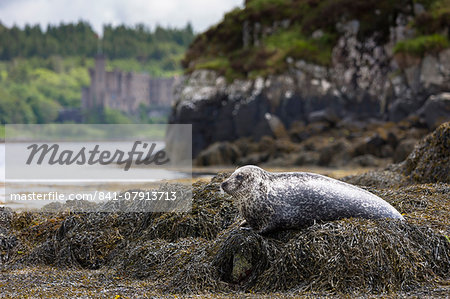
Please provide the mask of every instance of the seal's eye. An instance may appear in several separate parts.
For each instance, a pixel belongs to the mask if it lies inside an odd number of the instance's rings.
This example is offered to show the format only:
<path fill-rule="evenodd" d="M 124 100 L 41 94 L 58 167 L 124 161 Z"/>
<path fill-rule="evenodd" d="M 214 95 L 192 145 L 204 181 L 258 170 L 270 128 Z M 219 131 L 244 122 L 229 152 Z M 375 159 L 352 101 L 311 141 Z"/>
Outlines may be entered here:
<path fill-rule="evenodd" d="M 243 181 L 244 177 L 242 174 L 238 174 L 236 177 L 237 180 L 242 181 Z"/>

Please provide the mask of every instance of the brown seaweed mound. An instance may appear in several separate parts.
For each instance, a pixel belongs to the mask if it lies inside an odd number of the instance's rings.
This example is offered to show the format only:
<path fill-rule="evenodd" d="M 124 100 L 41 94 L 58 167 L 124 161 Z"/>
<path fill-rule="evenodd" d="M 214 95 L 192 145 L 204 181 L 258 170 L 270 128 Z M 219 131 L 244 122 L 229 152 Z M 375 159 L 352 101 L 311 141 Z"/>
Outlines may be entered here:
<path fill-rule="evenodd" d="M 191 213 L 70 213 L 66 211 L 50 213 L 16 213 L 6 209 L 0 210 L 1 231 L 0 238 L 1 266 L 6 269 L 25 268 L 47 265 L 68 271 L 80 269 L 97 269 L 103 273 L 114 272 L 113 277 L 123 277 L 132 282 L 139 281 L 164 294 L 175 293 L 195 294 L 209 292 L 231 293 L 242 292 L 316 294 L 406 293 L 435 295 L 440 293 L 449 279 L 450 261 L 449 223 L 438 220 L 449 213 L 448 185 L 444 183 L 369 190 L 386 199 L 405 215 L 407 221 L 350 219 L 317 224 L 304 230 L 279 232 L 266 236 L 238 228 L 239 217 L 230 197 L 219 192 L 219 185 L 227 175 L 218 175 L 208 183 L 195 183 L 193 190 L 193 208 Z"/>
<path fill-rule="evenodd" d="M 96 205 L 66 203 L 62 205 L 43 209 L 41 213 L 17 213 L 7 208 L 0 208 L 0 268 L 5 278 L 0 277 L 0 281 L 8 281 L 6 293 L 13 297 L 24 294 L 28 287 L 15 269 L 31 269 L 50 266 L 79 278 L 78 271 L 87 271 L 85 277 L 98 277 L 98 283 L 112 285 L 116 279 L 123 279 L 128 293 L 132 297 L 150 292 L 162 294 L 236 293 L 245 292 L 273 293 L 280 292 L 284 295 L 381 294 L 442 296 L 449 293 L 450 269 L 450 182 L 449 177 L 450 123 L 445 123 L 422 141 L 406 161 L 383 170 L 346 178 L 348 182 L 360 185 L 389 202 L 404 215 L 406 221 L 384 219 L 380 220 L 348 219 L 316 224 L 308 228 L 296 231 L 283 231 L 264 236 L 238 227 L 240 218 L 231 198 L 220 191 L 220 184 L 229 174 L 219 174 L 208 183 L 198 182 L 193 185 L 192 209 L 190 213 L 164 213 L 96 212 Z M 54 284 L 56 277 L 30 275 L 44 284 Z M 35 286 L 32 290 L 40 294 L 39 287 Z M 165 190 L 179 187 L 166 185 Z"/>
<path fill-rule="evenodd" d="M 447 122 L 438 127 L 435 131 L 422 140 L 408 157 L 402 166 L 403 173 L 408 176 L 410 180 L 421 183 L 428 183 L 441 182 L 450 183 L 450 122 Z"/>

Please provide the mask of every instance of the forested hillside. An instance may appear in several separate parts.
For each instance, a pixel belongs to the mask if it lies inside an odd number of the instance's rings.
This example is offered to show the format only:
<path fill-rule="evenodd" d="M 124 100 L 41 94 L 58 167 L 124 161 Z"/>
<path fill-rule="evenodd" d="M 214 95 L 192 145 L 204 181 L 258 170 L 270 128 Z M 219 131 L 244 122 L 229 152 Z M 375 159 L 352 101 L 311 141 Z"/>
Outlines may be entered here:
<path fill-rule="evenodd" d="M 8 28 L 0 23 L 0 123 L 46 123 L 55 121 L 61 108 L 80 107 L 81 87 L 90 84 L 88 69 L 93 66 L 93 58 L 97 52 L 105 53 L 108 59 L 107 68 L 111 70 L 115 68 L 126 71 L 145 72 L 156 77 L 170 76 L 181 72 L 180 60 L 195 35 L 189 23 L 184 29 L 177 29 L 156 27 L 153 31 L 141 24 L 134 27 L 104 25 L 103 37 L 99 37 L 88 23 L 80 21 L 76 24 L 63 24 L 56 26 L 48 26 L 44 31 L 38 25 L 21 28 L 16 27 Z"/>
<path fill-rule="evenodd" d="M 340 0 L 248 0 L 243 8 L 237 8 L 226 14 L 221 22 L 198 35 L 187 51 L 183 63 L 188 73 L 198 69 L 207 69 L 214 70 L 227 77 L 230 81 L 237 78 L 252 78 L 285 72 L 288 68 L 288 61 L 301 59 L 318 65 L 331 66 L 332 50 L 341 34 L 339 28 L 350 20 L 358 20 L 358 39 L 363 39 L 376 34 L 376 41 L 381 43 L 389 38 L 390 28 L 396 25 L 397 15 L 411 15 L 407 26 L 410 31 L 415 33 L 413 37 L 395 45 L 394 51 L 398 53 L 406 53 L 421 57 L 425 52 L 438 51 L 449 46 L 450 0 L 426 0 L 420 1 L 400 0 L 396 1 L 386 0 L 368 0 L 364 1 Z M 412 7 L 417 7 L 411 16 Z"/>
<path fill-rule="evenodd" d="M 70 56 L 93 56 L 100 50 L 111 59 L 136 58 L 141 60 L 156 59 L 162 59 L 175 54 L 181 54 L 190 43 L 193 38 L 193 31 L 190 23 L 184 29 L 176 29 L 156 27 L 153 31 L 141 24 L 134 27 L 105 25 L 102 39 L 95 33 L 89 23 L 80 21 L 76 24 L 61 24 L 57 26 L 49 25 L 44 32 L 39 25 L 27 26 L 22 29 L 17 27 L 7 28 L 0 23 L 0 60 L 10 60 L 17 57 L 41 57 L 46 58 L 53 55 Z"/>

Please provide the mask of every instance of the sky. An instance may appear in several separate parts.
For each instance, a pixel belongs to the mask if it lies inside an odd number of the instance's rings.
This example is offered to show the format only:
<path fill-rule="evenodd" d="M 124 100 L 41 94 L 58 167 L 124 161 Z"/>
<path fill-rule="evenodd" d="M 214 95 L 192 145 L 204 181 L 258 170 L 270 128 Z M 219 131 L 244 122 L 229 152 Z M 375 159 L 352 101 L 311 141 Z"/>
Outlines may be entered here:
<path fill-rule="evenodd" d="M 201 32 L 220 21 L 225 13 L 238 6 L 242 7 L 244 0 L 0 0 L 0 22 L 9 27 L 16 25 L 22 27 L 26 24 L 40 24 L 42 29 L 46 28 L 48 24 L 56 25 L 62 22 L 66 23 L 75 22 L 79 20 L 88 21 L 97 33 L 102 34 L 102 24 L 120 25 L 118 24 L 134 25 L 138 23 L 144 23 L 152 29 L 157 25 L 180 28 L 191 22 L 195 32 Z"/>

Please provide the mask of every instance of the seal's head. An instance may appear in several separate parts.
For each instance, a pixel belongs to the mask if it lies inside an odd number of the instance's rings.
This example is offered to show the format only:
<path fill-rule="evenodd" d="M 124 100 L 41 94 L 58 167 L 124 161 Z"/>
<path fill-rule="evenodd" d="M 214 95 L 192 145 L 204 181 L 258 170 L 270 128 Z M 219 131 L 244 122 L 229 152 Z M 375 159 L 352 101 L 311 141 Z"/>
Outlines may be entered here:
<path fill-rule="evenodd" d="M 239 168 L 227 179 L 221 184 L 222 189 L 227 193 L 238 198 L 242 197 L 246 197 L 248 194 L 253 192 L 255 188 L 260 188 L 264 186 L 268 173 L 264 170 L 256 166 L 247 165 Z"/>

